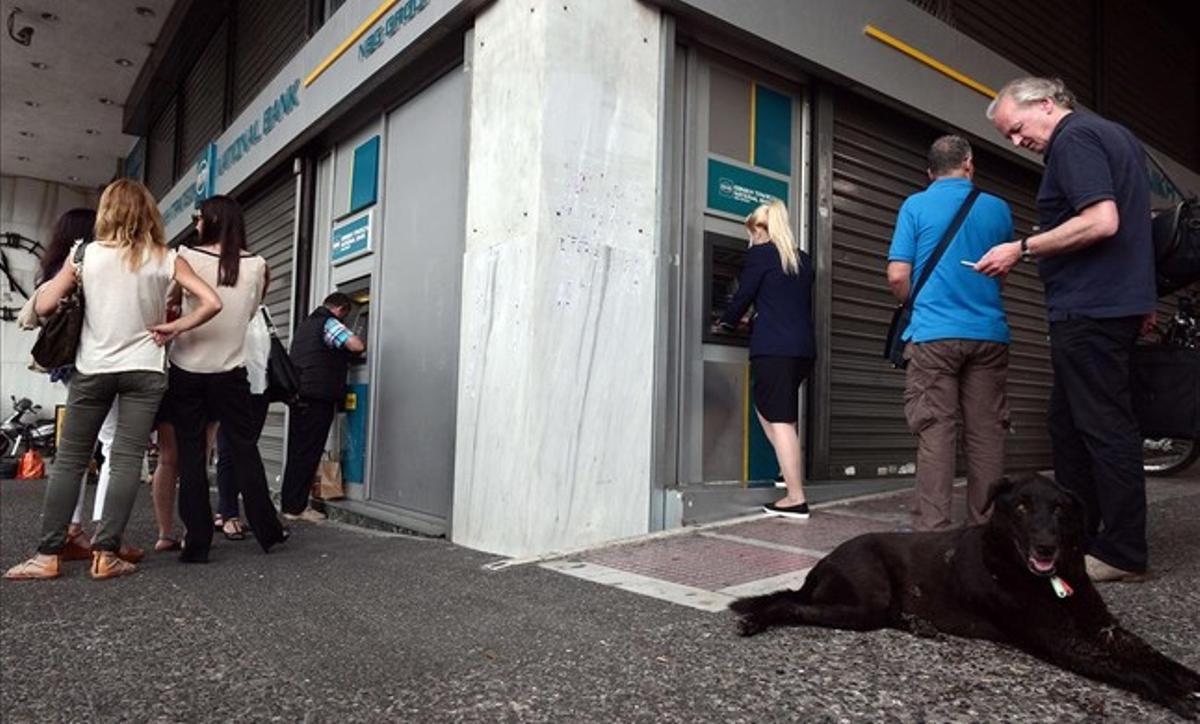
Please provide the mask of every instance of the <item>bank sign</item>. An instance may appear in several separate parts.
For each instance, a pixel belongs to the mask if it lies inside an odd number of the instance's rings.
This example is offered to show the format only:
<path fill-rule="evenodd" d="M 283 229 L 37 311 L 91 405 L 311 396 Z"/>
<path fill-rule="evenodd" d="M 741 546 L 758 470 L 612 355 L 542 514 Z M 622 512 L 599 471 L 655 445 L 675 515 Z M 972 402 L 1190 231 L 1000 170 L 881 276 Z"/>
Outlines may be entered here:
<path fill-rule="evenodd" d="M 193 166 L 194 183 L 166 205 L 162 212 L 164 225 L 172 236 L 170 227 L 180 214 L 189 213 L 205 199 L 216 194 L 218 179 L 232 169 L 258 144 L 301 105 L 301 81 L 297 79 L 291 83 L 260 112 L 224 149 L 219 149 L 216 142 L 210 143 Z"/>
<path fill-rule="evenodd" d="M 331 244 L 331 261 L 335 264 L 341 264 L 369 253 L 372 249 L 373 208 L 368 210 L 335 226 L 332 233 Z"/>
<path fill-rule="evenodd" d="M 708 159 L 707 208 L 744 218 L 758 206 L 777 198 L 786 203 L 788 198 L 788 182 L 774 176 L 745 168 L 714 158 Z"/>
<path fill-rule="evenodd" d="M 235 191 L 265 165 L 278 162 L 280 154 L 306 130 L 343 112 L 337 109 L 368 83 L 382 83 L 383 73 L 396 73 L 390 63 L 424 37 L 430 38 L 446 33 L 443 22 L 448 15 L 468 4 L 466 0 L 350 0 L 309 39 L 250 104 L 216 140 L 216 157 L 206 153 L 202 162 L 185 169 L 179 182 L 158 201 L 170 239 L 187 229 L 189 214 L 201 196 Z"/>

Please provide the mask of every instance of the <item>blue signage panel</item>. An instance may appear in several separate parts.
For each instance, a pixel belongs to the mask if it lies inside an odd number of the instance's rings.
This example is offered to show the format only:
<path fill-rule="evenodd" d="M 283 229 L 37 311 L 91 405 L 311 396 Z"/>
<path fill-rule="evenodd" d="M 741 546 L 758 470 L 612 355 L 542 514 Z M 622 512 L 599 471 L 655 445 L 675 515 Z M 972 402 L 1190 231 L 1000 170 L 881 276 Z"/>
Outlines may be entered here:
<path fill-rule="evenodd" d="M 351 178 L 351 194 L 349 211 L 352 213 L 377 203 L 380 136 L 375 135 L 354 149 Z"/>
<path fill-rule="evenodd" d="M 708 163 L 707 208 L 744 218 L 758 206 L 777 198 L 787 203 L 788 195 L 788 182 L 777 178 L 743 168 L 710 157 Z"/>
<path fill-rule="evenodd" d="M 215 194 L 215 185 L 217 173 L 217 145 L 212 141 L 207 147 L 200 157 L 196 165 L 195 203 L 197 204 Z"/>
<path fill-rule="evenodd" d="M 334 227 L 331 240 L 331 259 L 334 264 L 339 264 L 369 253 L 372 249 L 372 211 L 368 210 L 366 213 L 350 219 Z"/>

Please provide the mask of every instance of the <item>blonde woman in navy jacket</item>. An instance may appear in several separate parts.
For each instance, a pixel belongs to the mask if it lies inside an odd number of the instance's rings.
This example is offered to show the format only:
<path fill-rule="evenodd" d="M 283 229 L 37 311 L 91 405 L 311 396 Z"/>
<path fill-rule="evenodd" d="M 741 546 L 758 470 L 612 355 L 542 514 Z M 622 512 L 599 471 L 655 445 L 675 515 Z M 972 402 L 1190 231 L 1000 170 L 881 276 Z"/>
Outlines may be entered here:
<path fill-rule="evenodd" d="M 791 231 L 786 205 L 776 199 L 755 209 L 745 220 L 749 238 L 749 245 L 737 292 L 717 324 L 717 328 L 733 329 L 751 304 L 756 307 L 750 349 L 754 406 L 765 434 L 775 450 L 787 489 L 785 497 L 763 507 L 766 512 L 794 518 L 809 518 L 809 512 L 803 488 L 802 450 L 798 432 L 799 387 L 811 372 L 815 353 L 812 314 L 812 288 L 815 274 L 810 256 L 798 249 Z"/>

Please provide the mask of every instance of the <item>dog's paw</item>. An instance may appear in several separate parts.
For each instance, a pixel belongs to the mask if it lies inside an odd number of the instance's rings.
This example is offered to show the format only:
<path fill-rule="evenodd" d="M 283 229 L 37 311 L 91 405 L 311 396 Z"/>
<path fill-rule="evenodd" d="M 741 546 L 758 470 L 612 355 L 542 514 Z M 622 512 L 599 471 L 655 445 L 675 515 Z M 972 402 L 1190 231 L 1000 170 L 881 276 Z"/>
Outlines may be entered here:
<path fill-rule="evenodd" d="M 765 630 L 767 626 L 754 616 L 746 615 L 738 616 L 737 623 L 737 631 L 740 636 L 747 637 L 755 635 Z"/>
<path fill-rule="evenodd" d="M 1188 720 L 1196 720 L 1200 719 L 1200 691 L 1192 691 L 1192 692 L 1178 696 L 1168 703 L 1168 707 L 1174 712 L 1181 717 Z"/>

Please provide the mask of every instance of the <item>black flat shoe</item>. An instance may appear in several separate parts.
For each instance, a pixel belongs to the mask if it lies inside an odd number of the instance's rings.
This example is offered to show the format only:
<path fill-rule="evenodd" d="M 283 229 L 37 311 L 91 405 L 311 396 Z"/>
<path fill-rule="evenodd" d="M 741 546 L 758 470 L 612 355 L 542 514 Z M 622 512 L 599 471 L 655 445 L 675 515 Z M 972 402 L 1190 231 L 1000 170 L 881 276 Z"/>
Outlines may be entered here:
<path fill-rule="evenodd" d="M 259 541 L 262 549 L 264 553 L 269 553 L 271 548 L 276 545 L 286 542 L 290 536 L 290 531 L 284 527 L 277 537 L 269 541 Z"/>
<path fill-rule="evenodd" d="M 209 563 L 209 550 L 201 550 L 185 547 L 179 556 L 179 560 L 184 563 Z"/>
<path fill-rule="evenodd" d="M 808 519 L 810 516 L 809 508 L 806 502 L 791 506 L 781 506 L 771 503 L 762 506 L 763 511 L 770 514 L 797 519 Z"/>

